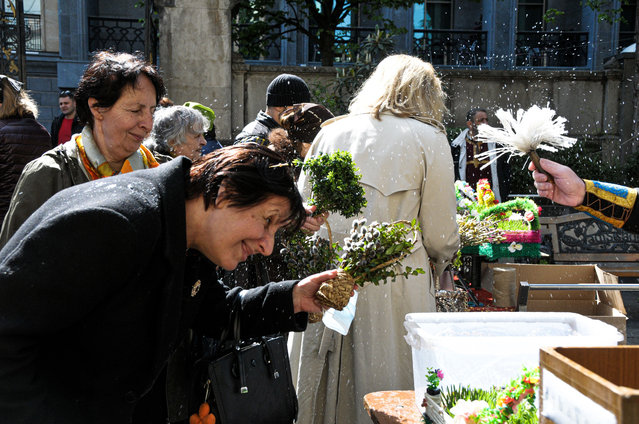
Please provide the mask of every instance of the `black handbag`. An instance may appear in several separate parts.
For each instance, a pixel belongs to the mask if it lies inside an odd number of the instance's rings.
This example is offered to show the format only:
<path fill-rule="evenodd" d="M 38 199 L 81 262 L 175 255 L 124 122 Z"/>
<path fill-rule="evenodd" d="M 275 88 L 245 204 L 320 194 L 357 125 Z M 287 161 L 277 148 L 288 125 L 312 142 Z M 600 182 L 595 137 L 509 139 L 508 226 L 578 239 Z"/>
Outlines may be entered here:
<path fill-rule="evenodd" d="M 233 340 L 223 344 L 226 348 L 208 363 L 208 373 L 210 385 L 209 401 L 217 419 L 216 423 L 227 424 L 266 423 L 291 423 L 297 418 L 298 406 L 297 397 L 293 385 L 286 343 L 284 337 L 280 335 L 241 340 L 240 327 L 239 307 L 233 307 L 230 323 L 233 327 Z M 226 340 L 227 330 L 220 340 Z"/>

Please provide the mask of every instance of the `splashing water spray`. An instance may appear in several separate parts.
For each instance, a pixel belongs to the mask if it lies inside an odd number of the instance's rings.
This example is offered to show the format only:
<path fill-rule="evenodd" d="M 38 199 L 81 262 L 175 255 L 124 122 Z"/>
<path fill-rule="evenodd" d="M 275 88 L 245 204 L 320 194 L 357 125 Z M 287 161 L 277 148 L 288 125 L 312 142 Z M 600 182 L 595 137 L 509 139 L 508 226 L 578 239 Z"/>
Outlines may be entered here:
<path fill-rule="evenodd" d="M 505 154 L 521 156 L 528 155 L 538 171 L 547 175 L 549 181 L 553 183 L 553 177 L 541 168 L 537 150 L 544 150 L 553 152 L 573 146 L 577 140 L 566 136 L 565 124 L 566 119 L 556 115 L 555 111 L 547 107 L 541 108 L 535 105 L 526 110 L 519 109 L 515 118 L 510 111 L 499 109 L 495 114 L 504 128 L 495 128 L 485 124 L 479 125 L 477 139 L 481 141 L 488 141 L 497 143 L 501 146 L 476 156 L 480 159 L 490 158 L 489 162 L 483 165 L 481 170 L 488 166 L 499 157 Z"/>

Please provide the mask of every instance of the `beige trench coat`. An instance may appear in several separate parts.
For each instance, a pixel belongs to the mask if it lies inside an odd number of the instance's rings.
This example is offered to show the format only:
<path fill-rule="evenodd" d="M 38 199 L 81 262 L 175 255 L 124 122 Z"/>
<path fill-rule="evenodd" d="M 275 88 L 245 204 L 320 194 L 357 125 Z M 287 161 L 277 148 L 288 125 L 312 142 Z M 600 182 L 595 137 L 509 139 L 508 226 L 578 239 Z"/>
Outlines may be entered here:
<path fill-rule="evenodd" d="M 323 127 L 306 157 L 341 150 L 351 151 L 355 164 L 360 168 L 368 205 L 360 216 L 371 222 L 417 219 L 423 231 L 421 243 L 417 244 L 412 254 L 403 260 L 403 266 L 422 267 L 427 273 L 378 286 L 369 285 L 360 290 L 355 317 L 347 336 L 342 336 L 319 323 L 310 325 L 304 333 L 296 333 L 290 341 L 292 369 L 296 375 L 300 409 L 298 423 L 371 423 L 363 407 L 363 395 L 380 390 L 412 390 L 413 384 L 411 349 L 404 339 L 404 317 L 409 312 L 435 312 L 433 275 L 430 271 L 430 261 L 435 265 L 434 275 L 440 275 L 458 249 L 459 239 L 455 216 L 456 211 L 453 164 L 450 150 L 445 134 L 440 130 L 414 119 L 383 115 L 380 122 L 367 113 L 336 118 Z M 329 218 L 334 240 L 342 242 L 349 232 L 352 220 L 333 213 Z M 302 173 L 298 185 L 306 197 L 310 191 L 306 176 Z"/>

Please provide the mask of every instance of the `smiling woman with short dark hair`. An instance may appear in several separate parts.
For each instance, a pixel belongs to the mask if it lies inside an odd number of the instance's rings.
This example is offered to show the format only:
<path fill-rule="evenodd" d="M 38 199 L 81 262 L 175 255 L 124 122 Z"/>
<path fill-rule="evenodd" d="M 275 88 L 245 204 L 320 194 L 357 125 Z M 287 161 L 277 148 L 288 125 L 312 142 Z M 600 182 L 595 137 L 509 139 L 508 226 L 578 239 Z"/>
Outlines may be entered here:
<path fill-rule="evenodd" d="M 321 283 L 337 274 L 333 270 L 297 281 L 273 283 L 252 290 L 228 289 L 216 278 L 220 267 L 230 270 L 252 253 L 271 254 L 275 232 L 284 227 L 299 229 L 306 214 L 291 174 L 282 157 L 265 147 L 249 143 L 217 150 L 193 165 L 187 158 L 178 158 L 154 169 L 135 172 L 72 187 L 53 196 L 26 221 L 0 252 L 0 416 L 5 423 L 130 423 L 134 417 L 146 417 L 145 422 L 166 422 L 166 405 L 173 400 L 165 389 L 179 383 L 167 381 L 166 362 L 186 335 L 188 328 L 215 339 L 228 324 L 230 309 L 242 292 L 240 304 L 242 337 L 305 330 L 309 312 L 320 312 L 314 296 Z M 160 401 L 148 395 L 158 391 L 168 397 Z"/>
<path fill-rule="evenodd" d="M 165 89 L 161 77 L 155 68 L 140 58 L 131 54 L 103 51 L 96 54 L 82 77 L 75 95 L 77 115 L 85 125 L 80 134 L 74 134 L 71 140 L 49 151 L 26 166 L 16 186 L 0 235 L 0 247 L 6 243 L 24 221 L 52 195 L 65 188 L 89 181 L 131 171 L 156 167 L 158 163 L 151 152 L 141 145 L 152 129 L 155 108 Z"/>

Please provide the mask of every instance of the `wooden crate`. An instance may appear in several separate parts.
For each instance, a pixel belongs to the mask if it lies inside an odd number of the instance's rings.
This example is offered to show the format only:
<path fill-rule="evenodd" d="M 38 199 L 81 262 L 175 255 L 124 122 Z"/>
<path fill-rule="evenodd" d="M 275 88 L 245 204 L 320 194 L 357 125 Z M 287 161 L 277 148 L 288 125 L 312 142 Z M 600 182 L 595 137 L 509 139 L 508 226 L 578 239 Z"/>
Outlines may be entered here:
<path fill-rule="evenodd" d="M 616 418 L 618 424 L 634 424 L 639 423 L 639 346 L 617 346 L 613 347 L 585 347 L 541 348 L 540 353 L 540 363 L 542 378 L 541 385 L 543 394 L 543 378 L 544 370 L 549 371 L 558 378 L 613 414 Z M 550 419 L 544 417 L 543 395 L 540 399 L 540 423 L 553 423 Z"/>

